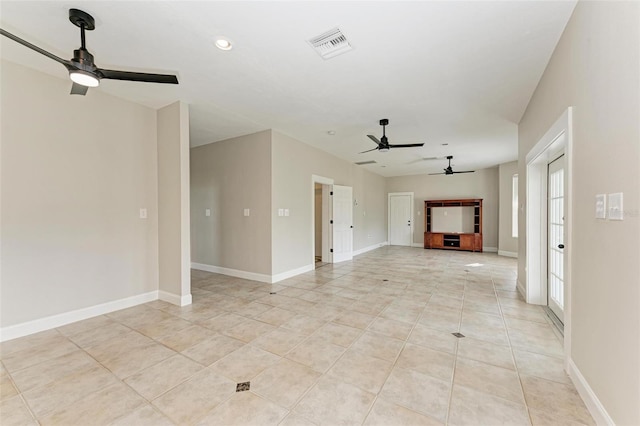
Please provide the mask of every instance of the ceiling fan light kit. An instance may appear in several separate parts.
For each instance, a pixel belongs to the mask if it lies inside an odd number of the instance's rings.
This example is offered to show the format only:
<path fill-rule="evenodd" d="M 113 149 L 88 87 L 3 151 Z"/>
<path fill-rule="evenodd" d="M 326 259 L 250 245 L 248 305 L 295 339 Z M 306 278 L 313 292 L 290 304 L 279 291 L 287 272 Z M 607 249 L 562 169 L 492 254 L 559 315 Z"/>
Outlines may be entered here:
<path fill-rule="evenodd" d="M 109 79 L 170 84 L 179 84 L 176 75 L 143 73 L 102 69 L 95 66 L 93 55 L 86 49 L 85 38 L 85 31 L 95 30 L 95 19 L 86 12 L 76 9 L 69 9 L 69 21 L 81 29 L 81 47 L 75 50 L 72 60 L 65 60 L 0 28 L 0 34 L 65 66 L 73 83 L 71 94 L 85 95 L 88 87 L 98 87 L 101 79 Z"/>
<path fill-rule="evenodd" d="M 85 71 L 79 70 L 71 70 L 69 73 L 70 79 L 75 83 L 88 87 L 99 87 L 99 79 L 90 73 Z"/>

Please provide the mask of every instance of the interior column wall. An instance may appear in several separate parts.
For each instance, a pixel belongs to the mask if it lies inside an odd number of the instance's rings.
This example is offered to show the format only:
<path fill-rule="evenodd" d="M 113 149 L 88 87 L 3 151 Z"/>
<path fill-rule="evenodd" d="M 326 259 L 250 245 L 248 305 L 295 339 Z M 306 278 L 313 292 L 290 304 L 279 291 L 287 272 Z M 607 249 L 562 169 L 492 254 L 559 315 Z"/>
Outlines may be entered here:
<path fill-rule="evenodd" d="M 191 303 L 190 286 L 190 249 L 189 184 L 189 123 L 188 106 L 180 102 L 176 102 L 157 111 L 158 177 L 158 203 L 159 225 L 158 229 L 159 249 L 159 298 L 181 306 Z"/>

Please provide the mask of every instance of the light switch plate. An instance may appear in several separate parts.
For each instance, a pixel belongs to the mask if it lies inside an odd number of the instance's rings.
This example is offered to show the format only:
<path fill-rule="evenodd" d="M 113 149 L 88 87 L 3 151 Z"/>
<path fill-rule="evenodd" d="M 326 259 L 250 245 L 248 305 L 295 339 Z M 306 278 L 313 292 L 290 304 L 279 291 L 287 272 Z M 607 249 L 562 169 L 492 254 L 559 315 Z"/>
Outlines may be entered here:
<path fill-rule="evenodd" d="M 595 211 L 595 217 L 598 219 L 605 219 L 607 210 L 606 209 L 606 194 L 597 194 L 596 196 Z"/>
<path fill-rule="evenodd" d="M 284 216 L 288 217 L 289 215 L 289 209 L 284 209 Z"/>
<path fill-rule="evenodd" d="M 244 216 L 246 217 L 250 216 L 250 210 L 249 208 L 245 208 L 244 211 Z"/>
<path fill-rule="evenodd" d="M 205 209 L 205 215 L 206 217 L 210 217 L 211 215 L 211 210 L 209 209 Z"/>
<path fill-rule="evenodd" d="M 611 193 L 613 194 L 608 194 L 608 198 L 607 202 L 608 206 L 608 219 L 613 220 L 623 220 L 623 193 Z"/>
<path fill-rule="evenodd" d="M 282 217 L 284 214 L 284 209 L 280 208 L 279 210 L 278 208 L 278 216 Z"/>
<path fill-rule="evenodd" d="M 147 209 L 145 208 L 140 208 L 139 213 L 139 217 L 142 219 L 146 219 L 147 217 Z"/>

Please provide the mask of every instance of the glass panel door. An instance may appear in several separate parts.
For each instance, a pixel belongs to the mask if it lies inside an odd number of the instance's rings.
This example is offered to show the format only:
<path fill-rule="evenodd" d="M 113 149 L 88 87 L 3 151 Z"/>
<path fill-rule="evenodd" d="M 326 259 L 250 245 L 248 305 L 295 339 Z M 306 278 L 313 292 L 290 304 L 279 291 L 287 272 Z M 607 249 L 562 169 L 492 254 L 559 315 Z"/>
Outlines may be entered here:
<path fill-rule="evenodd" d="M 564 323 L 563 313 L 564 309 L 564 155 L 549 163 L 548 172 L 548 288 L 547 294 L 549 307 L 559 320 Z"/>

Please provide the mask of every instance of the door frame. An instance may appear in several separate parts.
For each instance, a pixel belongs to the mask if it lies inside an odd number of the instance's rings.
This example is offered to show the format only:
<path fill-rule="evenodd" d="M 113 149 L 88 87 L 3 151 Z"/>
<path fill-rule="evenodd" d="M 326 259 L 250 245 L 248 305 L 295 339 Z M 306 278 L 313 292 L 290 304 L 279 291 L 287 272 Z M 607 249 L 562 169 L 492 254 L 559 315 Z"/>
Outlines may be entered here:
<path fill-rule="evenodd" d="M 334 180 L 333 179 L 317 175 L 312 175 L 311 184 L 312 209 L 311 210 L 311 242 L 312 264 L 315 265 L 315 184 L 317 183 L 322 185 L 322 206 L 323 210 L 322 231 L 322 262 L 333 263 L 333 258 L 330 251 L 331 243 L 331 232 L 328 221 L 330 216 L 329 212 L 331 211 L 331 199 L 327 185 L 334 185 Z"/>
<path fill-rule="evenodd" d="M 569 107 L 526 155 L 526 267 L 526 286 L 524 294 L 527 303 L 542 305 L 547 305 L 547 183 L 548 164 L 563 153 L 565 157 L 565 190 L 564 209 L 565 219 L 564 280 L 564 320 L 564 362 L 566 370 L 571 356 L 571 326 L 572 284 L 571 280 L 573 239 L 572 234 L 573 217 L 572 210 L 572 151 L 573 147 L 572 136 L 572 107 Z"/>
<path fill-rule="evenodd" d="M 387 211 L 387 220 L 388 224 L 387 229 L 387 241 L 390 246 L 391 239 L 390 237 L 391 225 L 391 208 L 390 201 L 392 196 L 410 195 L 410 218 L 411 222 L 410 231 L 411 237 L 409 247 L 412 247 L 414 244 L 413 240 L 414 240 L 414 192 L 393 192 L 388 194 Z"/>

